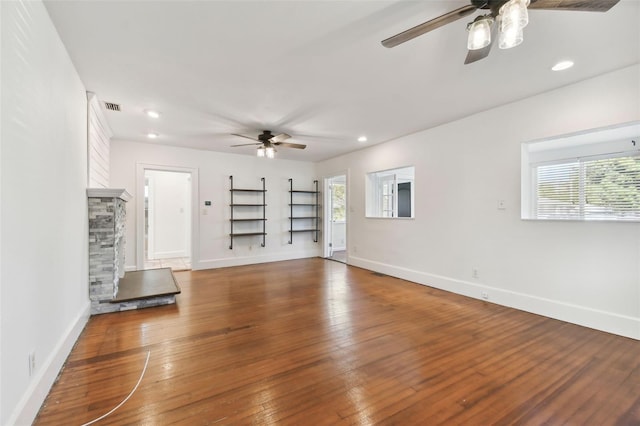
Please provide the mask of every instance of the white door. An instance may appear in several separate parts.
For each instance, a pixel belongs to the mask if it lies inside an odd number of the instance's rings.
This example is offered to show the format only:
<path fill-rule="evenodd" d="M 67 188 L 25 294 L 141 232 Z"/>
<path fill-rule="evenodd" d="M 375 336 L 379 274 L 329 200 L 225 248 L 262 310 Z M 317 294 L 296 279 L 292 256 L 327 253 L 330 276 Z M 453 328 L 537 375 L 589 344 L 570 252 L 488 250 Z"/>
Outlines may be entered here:
<path fill-rule="evenodd" d="M 156 170 L 145 170 L 146 195 L 145 206 L 145 214 L 146 246 L 145 260 L 150 261 L 166 259 L 181 259 L 190 264 L 191 232 L 191 173 Z"/>
<path fill-rule="evenodd" d="M 342 175 L 338 175 L 325 179 L 325 215 L 324 254 L 326 258 L 340 261 L 346 263 L 347 237 L 347 183 L 346 174 Z"/>

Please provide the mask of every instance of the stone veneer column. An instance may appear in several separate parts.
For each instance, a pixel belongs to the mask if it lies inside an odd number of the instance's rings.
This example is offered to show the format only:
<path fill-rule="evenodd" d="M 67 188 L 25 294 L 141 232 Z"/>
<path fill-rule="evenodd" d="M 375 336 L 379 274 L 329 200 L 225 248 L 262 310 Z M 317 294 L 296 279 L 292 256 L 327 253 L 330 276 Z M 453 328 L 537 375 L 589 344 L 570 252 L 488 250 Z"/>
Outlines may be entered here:
<path fill-rule="evenodd" d="M 125 268 L 124 258 L 125 244 L 126 203 L 132 196 L 123 189 L 87 188 L 89 221 L 89 294 L 91 302 L 91 315 L 119 311 L 119 305 L 110 303 L 117 293 L 119 279 L 124 276 Z"/>

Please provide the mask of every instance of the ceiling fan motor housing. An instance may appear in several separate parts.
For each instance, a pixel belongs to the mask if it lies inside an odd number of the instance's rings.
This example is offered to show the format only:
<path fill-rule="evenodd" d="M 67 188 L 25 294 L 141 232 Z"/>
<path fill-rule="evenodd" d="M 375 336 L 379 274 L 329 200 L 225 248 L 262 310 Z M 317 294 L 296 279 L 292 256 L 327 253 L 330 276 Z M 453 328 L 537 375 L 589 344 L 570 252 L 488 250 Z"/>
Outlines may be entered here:
<path fill-rule="evenodd" d="M 490 9 L 492 13 L 492 16 L 497 17 L 500 8 L 509 0 L 471 0 L 472 5 L 479 9 Z M 534 2 L 535 0 L 531 1 Z"/>
<path fill-rule="evenodd" d="M 273 138 L 274 135 L 268 130 L 264 130 L 263 133 L 258 136 L 258 139 L 263 142 L 269 142 L 271 138 Z"/>
<path fill-rule="evenodd" d="M 480 9 L 485 8 L 489 8 L 489 1 L 487 0 L 470 0 L 471 5 L 475 7 Z"/>

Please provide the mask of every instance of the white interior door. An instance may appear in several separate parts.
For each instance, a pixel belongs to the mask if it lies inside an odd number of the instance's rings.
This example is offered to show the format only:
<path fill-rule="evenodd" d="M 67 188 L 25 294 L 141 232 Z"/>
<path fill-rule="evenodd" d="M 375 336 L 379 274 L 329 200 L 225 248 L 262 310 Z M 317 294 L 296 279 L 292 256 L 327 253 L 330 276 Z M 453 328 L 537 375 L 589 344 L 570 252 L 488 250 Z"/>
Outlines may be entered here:
<path fill-rule="evenodd" d="M 147 260 L 153 260 L 190 257 L 190 229 L 191 205 L 190 194 L 191 178 L 190 173 L 153 170 L 146 170 L 145 175 L 145 180 L 148 184 L 147 215 Z"/>
<path fill-rule="evenodd" d="M 324 206 L 325 204 L 324 239 L 324 257 L 342 261 L 346 263 L 347 235 L 347 218 L 348 214 L 347 205 L 347 173 L 325 178 L 324 192 L 325 194 Z"/>

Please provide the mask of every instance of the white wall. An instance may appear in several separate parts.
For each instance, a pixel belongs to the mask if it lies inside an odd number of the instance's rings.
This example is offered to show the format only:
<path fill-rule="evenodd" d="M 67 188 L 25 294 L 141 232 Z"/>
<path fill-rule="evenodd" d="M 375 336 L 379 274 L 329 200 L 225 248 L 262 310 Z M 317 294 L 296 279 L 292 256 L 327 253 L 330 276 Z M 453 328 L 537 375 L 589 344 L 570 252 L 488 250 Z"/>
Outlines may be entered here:
<path fill-rule="evenodd" d="M 145 176 L 149 182 L 149 203 L 148 207 L 149 219 L 148 237 L 149 235 L 148 253 L 149 259 L 163 259 L 190 256 L 190 232 L 191 202 L 190 198 L 191 190 L 190 174 L 186 173 L 151 170 L 147 170 Z"/>
<path fill-rule="evenodd" d="M 493 302 L 640 339 L 640 224 L 524 221 L 520 219 L 520 142 L 640 119 L 640 65 L 618 71 L 481 113 L 454 122 L 317 164 L 319 175 L 329 175 L 335 170 L 350 169 L 349 206 L 349 263 L 477 298 L 485 291 Z M 365 219 L 365 173 L 410 165 L 415 165 L 415 220 Z M 506 200 L 506 210 L 497 209 L 497 200 Z M 472 269 L 478 269 L 478 279 L 472 277 Z"/>
<path fill-rule="evenodd" d="M 88 284 L 88 227 L 86 193 L 87 171 L 87 103 L 85 90 L 41 2 L 31 1 L 0 3 L 2 40 L 1 51 L 2 74 L 1 123 L 1 237 L 0 338 L 2 353 L 0 372 L 1 382 L 0 424 L 30 424 L 86 321 L 89 313 Z M 30 378 L 28 369 L 28 354 L 35 351 L 36 369 Z"/>
<path fill-rule="evenodd" d="M 134 199 L 127 203 L 127 241 L 126 264 L 129 269 L 133 269 L 136 262 L 136 199 L 139 195 L 136 183 L 136 164 L 141 163 L 164 166 L 198 169 L 199 186 L 196 206 L 200 232 L 194 239 L 197 247 L 192 254 L 193 269 L 200 269 L 256 263 L 322 255 L 320 243 L 313 243 L 311 234 L 296 234 L 292 245 L 288 244 L 289 178 L 294 178 L 294 188 L 311 187 L 315 174 L 315 164 L 307 162 L 260 158 L 245 155 L 229 154 L 119 140 L 114 139 L 111 143 L 111 186 L 125 188 L 133 195 Z M 229 175 L 234 175 L 234 186 L 238 188 L 261 188 L 261 176 L 266 178 L 267 198 L 266 247 L 260 247 L 261 237 L 246 237 L 234 240 L 234 250 L 229 250 L 230 212 Z M 206 199 L 212 202 L 211 207 L 205 207 Z"/>
<path fill-rule="evenodd" d="M 109 161 L 110 139 L 113 134 L 102 110 L 101 103 L 95 93 L 87 93 L 88 101 L 88 183 L 88 187 L 93 188 L 104 188 L 108 187 L 109 181 Z"/>

